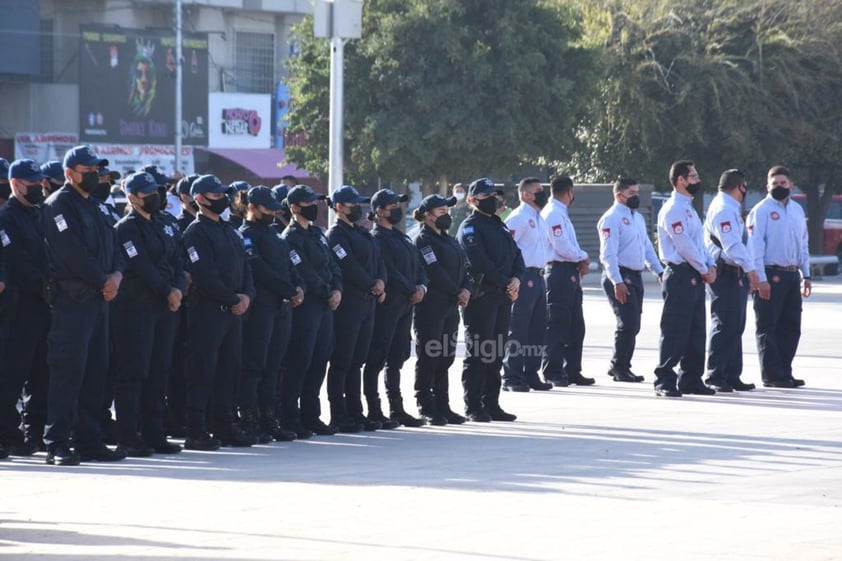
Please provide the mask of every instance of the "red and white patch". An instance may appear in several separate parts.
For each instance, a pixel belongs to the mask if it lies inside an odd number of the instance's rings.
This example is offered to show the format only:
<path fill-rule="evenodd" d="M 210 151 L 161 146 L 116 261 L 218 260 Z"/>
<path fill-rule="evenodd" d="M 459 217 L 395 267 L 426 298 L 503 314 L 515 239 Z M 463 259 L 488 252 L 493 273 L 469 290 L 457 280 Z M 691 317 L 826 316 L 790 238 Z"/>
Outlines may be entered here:
<path fill-rule="evenodd" d="M 536 227 L 536 223 L 535 223 L 534 219 L 529 219 L 528 223 L 531 229 Z"/>
<path fill-rule="evenodd" d="M 626 217 L 623 217 L 622 220 L 623 224 L 628 225 L 630 224 L 630 220 Z"/>
<path fill-rule="evenodd" d="M 730 233 L 731 229 L 731 226 L 730 221 L 724 221 L 726 222 L 721 222 L 721 228 L 723 233 Z"/>
<path fill-rule="evenodd" d="M 672 230 L 674 234 L 679 235 L 683 234 L 684 230 L 682 222 L 676 222 L 671 225 Z"/>
<path fill-rule="evenodd" d="M 695 278 L 691 278 L 690 282 L 693 286 L 697 285 L 697 280 Z"/>
<path fill-rule="evenodd" d="M 775 221 L 779 220 L 780 216 L 780 215 L 777 211 L 773 211 L 770 215 L 770 218 Z"/>
<path fill-rule="evenodd" d="M 559 224 L 552 226 L 552 232 L 554 237 L 561 237 L 562 235 L 562 226 Z"/>
<path fill-rule="evenodd" d="M 608 239 L 610 236 L 610 228 L 603 228 L 601 232 L 602 232 L 602 235 L 603 239 Z"/>

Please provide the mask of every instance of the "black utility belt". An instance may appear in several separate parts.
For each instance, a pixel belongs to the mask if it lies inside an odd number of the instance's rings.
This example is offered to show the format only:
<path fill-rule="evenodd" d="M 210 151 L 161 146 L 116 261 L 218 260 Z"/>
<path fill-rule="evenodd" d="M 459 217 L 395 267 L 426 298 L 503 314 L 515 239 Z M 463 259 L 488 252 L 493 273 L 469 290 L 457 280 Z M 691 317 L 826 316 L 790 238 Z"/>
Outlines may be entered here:
<path fill-rule="evenodd" d="M 765 265 L 765 269 L 770 270 L 785 272 L 799 272 L 801 267 L 797 266 L 791 266 L 769 265 Z"/>
<path fill-rule="evenodd" d="M 745 273 L 741 266 L 727 264 L 723 261 L 719 261 L 717 264 L 717 269 L 721 272 L 730 272 L 735 273 L 739 276 L 741 276 Z"/>
<path fill-rule="evenodd" d="M 545 268 L 533 267 L 526 267 L 526 271 L 527 271 L 543 276 L 545 272 Z"/>
<path fill-rule="evenodd" d="M 555 267 L 569 266 L 570 267 L 578 267 L 578 262 L 564 261 L 552 261 L 547 264 L 547 271 Z"/>

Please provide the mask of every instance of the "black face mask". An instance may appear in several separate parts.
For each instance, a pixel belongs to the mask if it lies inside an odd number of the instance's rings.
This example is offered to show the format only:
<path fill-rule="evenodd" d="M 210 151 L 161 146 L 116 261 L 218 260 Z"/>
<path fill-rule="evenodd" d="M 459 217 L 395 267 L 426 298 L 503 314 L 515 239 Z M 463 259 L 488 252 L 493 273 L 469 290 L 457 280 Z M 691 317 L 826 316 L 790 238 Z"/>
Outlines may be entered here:
<path fill-rule="evenodd" d="M 33 185 L 27 186 L 27 190 L 24 197 L 27 202 L 32 205 L 37 205 L 42 203 L 45 199 L 42 186 L 40 185 Z"/>
<path fill-rule="evenodd" d="M 403 218 L 403 212 L 401 208 L 394 208 L 390 210 L 390 213 L 386 217 L 386 219 L 390 224 L 395 225 L 400 223 Z"/>
<path fill-rule="evenodd" d="M 0 186 L 0 198 L 7 200 L 11 197 L 11 187 L 9 183 L 2 183 Z"/>
<path fill-rule="evenodd" d="M 158 212 L 166 211 L 168 200 L 167 194 L 168 192 L 166 187 L 161 187 L 157 189 L 157 193 L 159 198 L 159 207 Z"/>
<path fill-rule="evenodd" d="M 103 202 L 109 197 L 111 190 L 111 185 L 108 183 L 97 183 L 93 190 L 89 192 L 91 196 L 100 201 Z"/>
<path fill-rule="evenodd" d="M 346 214 L 346 218 L 353 223 L 358 222 L 362 217 L 362 208 L 358 205 L 350 208 L 349 212 Z"/>
<path fill-rule="evenodd" d="M 451 227 L 452 223 L 452 217 L 448 214 L 444 214 L 436 218 L 435 223 L 435 227 L 443 231 L 447 231 Z"/>
<path fill-rule="evenodd" d="M 280 216 L 284 221 L 287 225 L 290 222 L 291 218 L 291 212 L 288 207 L 283 207 L 279 212 Z"/>
<path fill-rule="evenodd" d="M 629 197 L 628 196 L 626 205 L 631 209 L 638 209 L 640 205 L 640 199 L 638 195 L 634 195 L 634 196 Z"/>
<path fill-rule="evenodd" d="M 97 171 L 90 171 L 88 172 L 81 173 L 82 178 L 78 186 L 85 192 L 93 195 L 99 186 L 99 175 Z M 110 192 L 110 185 L 106 185 Z"/>
<path fill-rule="evenodd" d="M 274 222 L 275 218 L 272 214 L 263 214 L 260 218 L 256 220 L 257 223 L 265 226 L 269 226 Z"/>
<path fill-rule="evenodd" d="M 549 192 L 541 190 L 535 193 L 534 196 L 534 202 L 539 208 L 543 208 L 549 200 Z"/>
<path fill-rule="evenodd" d="M 476 208 L 480 211 L 486 214 L 492 215 L 496 213 L 498 206 L 496 197 L 490 197 L 481 200 L 477 200 L 476 204 Z"/>
<path fill-rule="evenodd" d="M 211 199 L 206 199 L 210 204 L 205 207 L 215 214 L 219 215 L 229 208 L 229 201 L 227 197 L 222 197 L 222 198 L 213 200 Z"/>
<path fill-rule="evenodd" d="M 302 206 L 300 212 L 301 216 L 307 220 L 311 222 L 315 222 L 318 216 L 318 205 L 311 205 L 309 206 Z"/>
<path fill-rule="evenodd" d="M 781 186 L 775 186 L 770 192 L 772 196 L 775 200 L 781 201 L 786 199 L 790 194 L 790 190 L 785 187 Z"/>
<path fill-rule="evenodd" d="M 159 194 L 156 192 L 148 195 L 142 198 L 142 203 L 140 209 L 144 212 L 151 215 L 157 214 L 160 209 L 161 203 Z"/>
<path fill-rule="evenodd" d="M 697 182 L 695 183 L 688 183 L 686 187 L 687 192 L 692 196 L 694 196 L 701 191 L 702 187 L 702 182 Z"/>

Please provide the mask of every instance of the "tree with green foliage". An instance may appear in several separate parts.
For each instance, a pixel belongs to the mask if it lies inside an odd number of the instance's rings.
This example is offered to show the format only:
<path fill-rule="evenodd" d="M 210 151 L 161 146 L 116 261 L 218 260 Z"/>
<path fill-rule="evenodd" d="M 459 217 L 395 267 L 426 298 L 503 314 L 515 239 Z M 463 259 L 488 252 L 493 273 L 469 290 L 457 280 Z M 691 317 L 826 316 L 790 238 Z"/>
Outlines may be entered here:
<path fill-rule="evenodd" d="M 495 174 L 510 174 L 523 164 L 543 158 L 567 160 L 573 143 L 575 127 L 591 94 L 594 75 L 591 52 L 577 45 L 581 30 L 570 8 L 543 0 L 369 0 L 364 7 L 362 38 L 345 44 L 345 174 L 349 180 L 363 185 L 381 178 L 387 181 L 423 180 L 428 184 Z M 291 61 L 289 82 L 294 103 L 290 117 L 292 133 L 305 132 L 309 140 L 305 146 L 288 148 L 288 157 L 325 178 L 328 174 L 329 46 L 326 40 L 313 37 L 311 18 L 306 18 L 294 29 L 301 43 L 301 55 Z"/>

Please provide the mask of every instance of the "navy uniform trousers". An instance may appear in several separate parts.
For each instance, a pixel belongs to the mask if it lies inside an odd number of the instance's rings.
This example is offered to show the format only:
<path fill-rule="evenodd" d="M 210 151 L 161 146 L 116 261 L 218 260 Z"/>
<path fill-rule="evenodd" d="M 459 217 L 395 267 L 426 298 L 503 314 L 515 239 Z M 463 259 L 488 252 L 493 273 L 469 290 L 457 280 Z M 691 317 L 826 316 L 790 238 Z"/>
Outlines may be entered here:
<path fill-rule="evenodd" d="M 463 363 L 462 378 L 466 414 L 472 414 L 499 409 L 499 396 L 501 385 L 501 369 L 504 356 L 511 315 L 511 301 L 503 291 L 488 288 L 488 291 L 470 300 L 468 305 L 463 311 L 463 320 L 465 325 L 466 357 Z"/>
<path fill-rule="evenodd" d="M 458 308 L 455 302 L 443 302 L 438 296 L 429 294 L 427 298 L 415 307 L 414 327 L 416 344 L 415 389 L 416 398 L 420 404 L 433 396 L 437 404 L 449 404 L 449 381 L 448 372 L 455 359 L 459 318 Z"/>
<path fill-rule="evenodd" d="M 548 381 L 566 381 L 569 375 L 581 374 L 583 344 L 585 333 L 585 325 L 583 311 L 583 295 L 577 263 L 556 261 L 548 266 L 545 276 L 547 289 L 547 322 L 544 342 L 547 347 L 542 365 L 543 377 Z"/>
<path fill-rule="evenodd" d="M 337 422 L 345 413 L 357 419 L 363 416 L 361 397 L 361 371 L 369 350 L 374 326 L 376 300 L 372 297 L 357 301 L 350 300 L 356 297 L 347 290 L 340 305 L 335 312 L 333 319 L 335 336 L 333 353 L 330 358 L 330 366 L 327 373 L 327 387 L 332 419 Z"/>
<path fill-rule="evenodd" d="M 663 276 L 662 293 L 664 301 L 660 325 L 659 363 L 655 371 L 656 378 L 654 384 L 656 388 L 692 387 L 702 383 L 701 378 L 704 368 L 706 332 L 705 288 L 700 274 L 687 263 L 677 265 L 669 264 L 666 268 Z M 677 375 L 674 368 L 680 365 L 680 370 Z"/>
<path fill-rule="evenodd" d="M 602 283 L 603 289 L 609 301 L 616 319 L 616 325 L 614 337 L 614 353 L 610 365 L 611 371 L 627 373 L 631 372 L 631 363 L 636 345 L 636 337 L 640 331 L 644 289 L 641 272 L 621 267 L 620 272 L 628 291 L 627 301 L 623 305 L 615 298 L 614 283 L 603 273 Z"/>
<path fill-rule="evenodd" d="M 801 279 L 799 271 L 786 271 L 768 268 L 766 272 L 771 288 L 771 296 L 769 300 L 763 300 L 755 293 L 753 305 L 756 317 L 756 338 L 761 368 L 761 375 L 764 382 L 793 379 L 792 362 L 797 350 L 801 332 L 802 296 L 800 290 Z"/>
<path fill-rule="evenodd" d="M 410 355 L 411 335 L 410 336 L 413 311 L 413 305 L 406 299 L 396 299 L 389 301 L 388 296 L 385 302 L 376 306 L 373 334 L 363 373 L 364 395 L 370 399 L 376 399 L 378 395 L 378 379 L 380 371 L 385 367 L 386 371 L 384 379 L 388 399 L 401 399 L 400 371 L 404 363 Z"/>
<path fill-rule="evenodd" d="M 748 291 L 748 282 L 740 268 L 723 264 L 718 267 L 716 280 L 708 288 L 711 298 L 711 324 L 707 360 L 706 382 L 710 384 L 731 384 L 738 382 L 743 369 L 743 361 L 742 336 L 745 328 Z"/>
<path fill-rule="evenodd" d="M 243 364 L 238 403 L 243 410 L 257 410 L 274 413 L 276 408 L 281 374 L 281 365 L 286 353 L 292 330 L 292 309 L 287 305 L 277 309 L 267 306 L 258 305 L 250 308 L 243 329 Z"/>
<path fill-rule="evenodd" d="M 547 314 L 546 295 L 546 286 L 541 270 L 527 267 L 520 285 L 518 298 L 512 305 L 505 359 L 503 361 L 504 379 L 507 385 L 528 385 L 540 381 L 538 374 L 541 365 Z"/>

